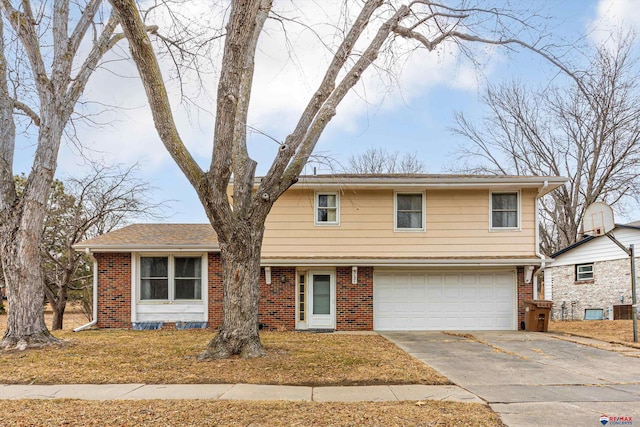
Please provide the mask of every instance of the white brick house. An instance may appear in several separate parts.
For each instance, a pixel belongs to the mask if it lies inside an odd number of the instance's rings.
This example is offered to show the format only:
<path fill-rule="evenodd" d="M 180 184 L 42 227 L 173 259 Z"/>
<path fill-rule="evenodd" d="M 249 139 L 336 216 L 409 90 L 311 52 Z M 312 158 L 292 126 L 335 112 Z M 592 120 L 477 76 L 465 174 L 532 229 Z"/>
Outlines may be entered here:
<path fill-rule="evenodd" d="M 552 320 L 581 320 L 585 318 L 585 310 L 591 309 L 602 310 L 605 319 L 612 316 L 611 310 L 614 305 L 632 304 L 629 256 L 611 240 L 605 236 L 599 237 L 588 237 L 551 255 L 554 261 L 546 266 L 544 271 L 545 299 L 553 300 Z M 640 225 L 639 221 L 627 224 L 616 224 L 613 234 L 626 247 L 633 243 L 636 250 L 636 275 L 640 284 Z"/>

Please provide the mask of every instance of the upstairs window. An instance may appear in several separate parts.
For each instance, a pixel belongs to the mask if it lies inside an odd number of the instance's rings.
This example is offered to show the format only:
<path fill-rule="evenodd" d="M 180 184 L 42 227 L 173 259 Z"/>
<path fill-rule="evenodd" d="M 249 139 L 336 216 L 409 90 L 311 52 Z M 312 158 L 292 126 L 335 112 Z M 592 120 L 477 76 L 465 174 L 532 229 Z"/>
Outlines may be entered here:
<path fill-rule="evenodd" d="M 142 256 L 140 260 L 140 301 L 147 301 L 202 300 L 202 257 L 155 256 Z"/>
<path fill-rule="evenodd" d="M 425 202 L 423 193 L 396 193 L 395 208 L 395 229 L 403 231 L 422 231 L 425 227 Z"/>
<path fill-rule="evenodd" d="M 493 192 L 490 199 L 491 207 L 491 216 L 490 221 L 492 229 L 515 229 L 519 228 L 519 196 L 518 192 Z"/>
<path fill-rule="evenodd" d="M 594 274 L 593 263 L 586 264 L 576 265 L 576 281 L 594 280 Z"/>
<path fill-rule="evenodd" d="M 315 225 L 339 225 L 339 197 L 338 193 L 316 193 L 315 202 L 316 207 L 315 210 Z"/>

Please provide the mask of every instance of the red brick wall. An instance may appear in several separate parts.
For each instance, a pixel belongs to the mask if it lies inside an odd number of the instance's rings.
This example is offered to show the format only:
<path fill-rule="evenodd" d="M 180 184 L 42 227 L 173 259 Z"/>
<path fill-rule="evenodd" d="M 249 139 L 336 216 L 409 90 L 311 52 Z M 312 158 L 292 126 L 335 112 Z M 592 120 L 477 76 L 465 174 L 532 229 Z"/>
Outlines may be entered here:
<path fill-rule="evenodd" d="M 95 257 L 98 261 L 98 328 L 131 328 L 131 253 L 95 253 Z M 351 267 L 337 267 L 336 272 L 336 329 L 342 331 L 373 330 L 373 267 L 358 267 L 358 285 L 351 284 Z M 292 267 L 272 267 L 272 285 L 266 285 L 264 270 L 261 268 L 259 321 L 265 329 L 276 330 L 295 330 L 296 278 L 296 269 Z M 208 309 L 209 327 L 218 327 L 222 320 L 222 267 L 219 253 L 208 253 L 208 291 L 209 305 Z M 533 299 L 533 284 L 524 284 L 524 267 L 517 267 L 518 316 L 518 330 L 524 319 L 524 300 Z"/>
<path fill-rule="evenodd" d="M 336 272 L 336 329 L 342 331 L 369 330 L 373 330 L 373 267 L 358 267 L 358 277 L 357 284 L 352 284 L 352 267 L 337 267 Z"/>
<path fill-rule="evenodd" d="M 264 268 L 261 268 L 260 283 L 260 292 L 259 321 L 262 325 L 262 329 L 273 330 L 295 330 L 296 277 L 296 271 L 295 267 L 271 267 L 271 285 L 266 284 Z M 285 279 L 284 283 L 282 280 L 283 276 Z"/>
<path fill-rule="evenodd" d="M 131 328 L 131 253 L 96 253 L 94 256 L 98 262 L 98 318 L 97 327 L 102 328 Z"/>
<path fill-rule="evenodd" d="M 216 253 L 208 253 L 208 260 L 208 327 L 218 328 L 222 322 L 223 286 L 222 269 L 220 252 Z"/>
<path fill-rule="evenodd" d="M 518 330 L 523 329 L 521 326 L 524 321 L 525 312 L 524 301 L 527 300 L 532 300 L 534 295 L 533 282 L 528 284 L 524 283 L 524 268 L 525 267 L 521 266 L 517 268 L 517 283 L 518 305 L 518 321 L 517 328 Z"/>

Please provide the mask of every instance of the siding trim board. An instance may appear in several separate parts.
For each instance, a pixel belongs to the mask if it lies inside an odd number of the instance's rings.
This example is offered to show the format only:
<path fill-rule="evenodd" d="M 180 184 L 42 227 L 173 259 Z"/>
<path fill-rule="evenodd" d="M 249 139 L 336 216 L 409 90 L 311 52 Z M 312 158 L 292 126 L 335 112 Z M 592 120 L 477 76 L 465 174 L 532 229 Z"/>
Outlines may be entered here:
<path fill-rule="evenodd" d="M 538 266 L 545 262 L 550 262 L 552 259 L 528 258 L 520 258 L 498 259 L 494 258 L 480 259 L 475 258 L 471 259 L 446 259 L 442 258 L 432 259 L 376 259 L 368 258 L 346 259 L 333 258 L 319 259 L 307 259 L 285 258 L 281 259 L 267 258 L 262 261 L 261 266 L 293 266 L 306 267 L 357 266 L 366 265 L 374 267 L 410 267 L 414 268 L 427 267 L 457 267 L 461 266 L 470 267 L 492 267 L 501 266 L 505 267 L 512 266 L 533 265 Z"/>

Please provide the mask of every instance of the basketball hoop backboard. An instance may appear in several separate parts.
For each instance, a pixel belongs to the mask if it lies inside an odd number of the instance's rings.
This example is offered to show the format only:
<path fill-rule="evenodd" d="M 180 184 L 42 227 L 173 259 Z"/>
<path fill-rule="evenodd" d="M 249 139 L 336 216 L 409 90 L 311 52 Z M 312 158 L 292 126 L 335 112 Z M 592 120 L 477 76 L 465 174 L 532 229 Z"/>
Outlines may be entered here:
<path fill-rule="evenodd" d="M 594 236 L 602 236 L 613 230 L 615 226 L 614 222 L 613 211 L 611 207 L 605 203 L 601 202 L 595 202 L 587 207 L 583 220 L 583 234 Z"/>

